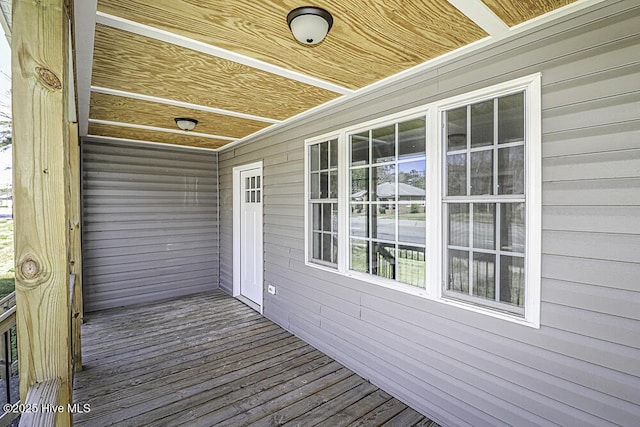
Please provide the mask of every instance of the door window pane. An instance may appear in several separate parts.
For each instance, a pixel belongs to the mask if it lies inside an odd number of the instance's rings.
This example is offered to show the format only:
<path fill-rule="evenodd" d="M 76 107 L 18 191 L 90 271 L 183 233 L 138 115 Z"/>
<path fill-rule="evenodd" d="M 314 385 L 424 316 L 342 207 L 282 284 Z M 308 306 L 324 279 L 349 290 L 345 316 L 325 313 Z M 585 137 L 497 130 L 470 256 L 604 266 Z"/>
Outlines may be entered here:
<path fill-rule="evenodd" d="M 424 118 L 420 118 L 398 124 L 398 155 L 400 159 L 414 156 L 415 155 L 424 155 L 426 148 L 426 123 Z"/>
<path fill-rule="evenodd" d="M 447 195 L 452 196 L 462 196 L 467 195 L 467 175 L 466 154 L 458 154 L 454 155 L 447 155 Z"/>
<path fill-rule="evenodd" d="M 506 251 L 520 253 L 524 253 L 525 249 L 525 238 L 526 234 L 525 219 L 525 203 L 501 203 L 501 229 L 500 233 L 501 245 L 501 250 Z"/>
<path fill-rule="evenodd" d="M 493 194 L 493 150 L 483 150 L 485 151 L 472 152 L 470 155 L 471 164 L 470 165 L 470 171 L 471 175 L 470 180 L 470 189 L 471 195 L 486 195 Z"/>
<path fill-rule="evenodd" d="M 504 97 L 498 99 L 498 143 L 504 143 L 514 142 L 524 140 L 524 92 Z"/>
<path fill-rule="evenodd" d="M 495 204 L 491 203 L 473 203 L 473 248 L 492 250 L 495 249 L 495 223 L 496 219 L 495 214 Z"/>
<path fill-rule="evenodd" d="M 469 247 L 469 209 L 470 205 L 467 203 L 453 203 L 448 205 L 448 226 L 449 245 L 464 247 Z"/>
<path fill-rule="evenodd" d="M 471 148 L 489 145 L 493 145 L 494 127 L 494 100 L 490 100 L 481 103 L 475 104 L 471 106 Z"/>
<path fill-rule="evenodd" d="M 392 125 L 377 129 L 372 131 L 372 144 L 373 162 L 377 163 L 393 161 L 395 158 L 395 125 Z"/>
<path fill-rule="evenodd" d="M 362 133 L 353 135 L 351 137 L 351 165 L 361 165 L 370 163 L 369 160 L 369 132 L 367 131 Z"/>
<path fill-rule="evenodd" d="M 469 290 L 469 254 L 467 251 L 457 250 L 449 250 L 448 276 L 447 289 L 453 291 L 462 292 L 460 293 L 468 294 Z"/>
<path fill-rule="evenodd" d="M 491 300 L 495 300 L 495 254 L 477 253 L 473 253 L 473 294 L 476 296 Z"/>
<path fill-rule="evenodd" d="M 502 148 L 498 150 L 498 194 L 524 194 L 524 146 L 520 145 L 514 147 Z"/>
<path fill-rule="evenodd" d="M 524 307 L 525 285 L 525 277 L 524 258 L 507 256 L 502 255 L 500 262 L 500 301 L 520 307 Z"/>
<path fill-rule="evenodd" d="M 467 106 L 448 111 L 446 115 L 447 129 L 447 151 L 453 151 L 467 148 Z"/>

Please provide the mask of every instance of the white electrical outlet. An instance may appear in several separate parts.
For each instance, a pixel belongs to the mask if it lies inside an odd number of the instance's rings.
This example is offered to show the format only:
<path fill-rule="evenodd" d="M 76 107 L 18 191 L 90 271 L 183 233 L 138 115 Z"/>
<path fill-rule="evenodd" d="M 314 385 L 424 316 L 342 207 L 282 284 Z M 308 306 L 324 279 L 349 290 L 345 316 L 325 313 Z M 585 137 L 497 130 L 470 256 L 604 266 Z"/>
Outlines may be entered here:
<path fill-rule="evenodd" d="M 268 285 L 268 287 L 267 289 L 269 294 L 275 295 L 276 293 L 276 287 L 273 285 Z"/>

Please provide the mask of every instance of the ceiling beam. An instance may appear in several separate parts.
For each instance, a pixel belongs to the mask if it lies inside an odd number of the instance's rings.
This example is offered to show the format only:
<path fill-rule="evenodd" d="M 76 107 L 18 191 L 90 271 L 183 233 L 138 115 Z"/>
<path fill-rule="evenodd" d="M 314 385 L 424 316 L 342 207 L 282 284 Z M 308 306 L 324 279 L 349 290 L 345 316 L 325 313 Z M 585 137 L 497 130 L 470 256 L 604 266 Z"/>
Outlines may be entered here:
<path fill-rule="evenodd" d="M 468 17 L 491 36 L 499 35 L 509 31 L 509 27 L 490 9 L 480 0 L 446 0 L 451 4 Z"/>
<path fill-rule="evenodd" d="M 95 21 L 97 6 L 97 0 L 76 0 L 74 3 L 74 23 L 73 21 L 75 40 L 75 53 L 77 98 L 77 116 L 80 136 L 85 136 L 88 132 L 88 123 L 90 104 L 90 91 L 93 60 L 93 53 L 95 33 Z"/>
<path fill-rule="evenodd" d="M 154 131 L 177 134 L 201 137 L 204 138 L 216 139 L 235 142 L 238 138 L 234 138 L 225 136 L 214 135 L 210 134 L 191 131 L 186 131 L 177 129 L 173 129 L 137 124 L 95 119 L 89 119 L 88 123 L 98 124 L 121 127 L 131 128 Z"/>
<path fill-rule="evenodd" d="M 133 21 L 111 15 L 98 11 L 96 18 L 97 23 L 157 40 L 179 46 L 212 56 L 234 62 L 306 84 L 344 95 L 354 92 L 342 86 L 272 64 L 192 39 L 173 33 Z"/>
<path fill-rule="evenodd" d="M 147 95 L 96 86 L 91 86 L 91 92 L 124 97 L 163 104 L 192 109 L 250 120 L 264 122 L 273 124 L 282 122 L 280 120 L 222 109 L 179 101 Z"/>

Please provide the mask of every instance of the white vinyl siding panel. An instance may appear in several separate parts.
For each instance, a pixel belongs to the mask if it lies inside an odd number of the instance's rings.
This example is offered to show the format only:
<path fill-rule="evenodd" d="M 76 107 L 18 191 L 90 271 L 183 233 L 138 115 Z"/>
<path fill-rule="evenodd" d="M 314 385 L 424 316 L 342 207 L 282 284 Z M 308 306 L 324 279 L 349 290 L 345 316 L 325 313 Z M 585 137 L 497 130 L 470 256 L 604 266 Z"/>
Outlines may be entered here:
<path fill-rule="evenodd" d="M 83 279 L 85 311 L 90 311 L 152 301 L 214 289 L 218 286 L 219 244 L 217 154 L 213 153 L 140 144 L 104 143 L 85 141 L 83 145 Z"/>
<path fill-rule="evenodd" d="M 436 69 L 389 84 L 220 153 L 221 191 L 221 285 L 229 290 L 231 282 L 231 186 L 232 166 L 264 159 L 265 223 L 264 285 L 277 286 L 277 295 L 265 294 L 264 314 L 443 425 L 637 425 L 640 418 L 640 274 L 638 212 L 640 205 L 640 75 L 640 4 L 631 0 L 601 2 L 571 18 L 442 64 Z M 304 140 L 342 128 L 541 71 L 542 77 L 542 266 L 540 330 L 452 307 L 304 265 Z"/>

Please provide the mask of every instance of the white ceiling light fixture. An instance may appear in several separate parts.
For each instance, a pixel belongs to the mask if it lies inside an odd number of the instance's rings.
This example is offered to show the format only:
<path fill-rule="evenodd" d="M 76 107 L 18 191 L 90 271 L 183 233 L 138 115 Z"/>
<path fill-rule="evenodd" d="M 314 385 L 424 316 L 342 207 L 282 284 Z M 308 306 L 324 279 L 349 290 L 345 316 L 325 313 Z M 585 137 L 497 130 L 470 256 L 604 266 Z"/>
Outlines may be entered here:
<path fill-rule="evenodd" d="M 333 17 L 329 12 L 321 8 L 313 6 L 304 6 L 292 10 L 287 17 L 287 22 L 290 29 L 296 40 L 303 44 L 310 45 L 314 45 L 320 43 L 326 36 L 333 24 Z"/>
<path fill-rule="evenodd" d="M 194 129 L 198 123 L 198 120 L 191 118 L 175 118 L 174 120 L 179 128 L 185 131 L 190 131 Z"/>

